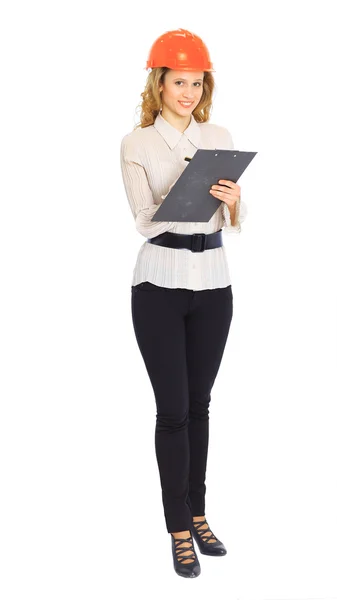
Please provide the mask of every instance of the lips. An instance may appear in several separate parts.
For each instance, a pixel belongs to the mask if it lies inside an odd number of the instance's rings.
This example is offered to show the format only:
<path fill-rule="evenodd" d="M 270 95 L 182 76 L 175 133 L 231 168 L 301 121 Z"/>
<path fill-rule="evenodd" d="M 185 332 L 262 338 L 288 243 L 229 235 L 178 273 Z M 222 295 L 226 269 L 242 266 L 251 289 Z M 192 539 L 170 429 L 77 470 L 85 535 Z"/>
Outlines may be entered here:
<path fill-rule="evenodd" d="M 178 102 L 182 105 L 182 106 L 186 108 L 190 107 L 193 103 L 194 102 L 184 103 L 181 101 Z"/>

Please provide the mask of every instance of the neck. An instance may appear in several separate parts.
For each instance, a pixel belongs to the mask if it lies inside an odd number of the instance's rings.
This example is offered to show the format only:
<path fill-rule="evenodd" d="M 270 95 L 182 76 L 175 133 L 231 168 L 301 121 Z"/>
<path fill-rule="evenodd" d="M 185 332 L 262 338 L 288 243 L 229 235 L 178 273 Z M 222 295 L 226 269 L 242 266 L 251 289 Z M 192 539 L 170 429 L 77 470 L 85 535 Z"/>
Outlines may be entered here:
<path fill-rule="evenodd" d="M 180 132 L 184 132 L 189 125 L 191 121 L 191 115 L 183 116 L 177 114 L 170 111 L 167 107 L 163 107 L 161 113 L 162 117 L 175 128 Z"/>

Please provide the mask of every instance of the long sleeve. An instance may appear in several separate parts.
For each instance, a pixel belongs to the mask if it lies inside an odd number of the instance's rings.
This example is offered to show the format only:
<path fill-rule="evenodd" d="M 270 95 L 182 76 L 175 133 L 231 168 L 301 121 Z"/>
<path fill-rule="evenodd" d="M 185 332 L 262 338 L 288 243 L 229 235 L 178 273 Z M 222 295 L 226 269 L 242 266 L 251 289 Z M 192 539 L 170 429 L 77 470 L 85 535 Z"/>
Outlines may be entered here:
<path fill-rule="evenodd" d="M 222 211 L 224 219 L 224 231 L 227 233 L 241 233 L 241 223 L 245 220 L 247 213 L 247 207 L 246 203 L 242 201 L 240 196 L 240 198 L 237 202 L 236 207 L 235 221 L 233 225 L 231 222 L 230 213 L 227 204 L 223 201 Z"/>
<path fill-rule="evenodd" d="M 240 197 L 236 204 L 235 222 L 232 225 L 231 221 L 230 214 L 228 206 L 224 201 L 222 204 L 222 213 L 224 220 L 224 233 L 241 233 L 241 224 L 245 219 L 247 215 L 248 209 L 246 203 L 242 201 Z M 229 139 L 229 149 L 235 150 L 234 145 L 232 137 L 228 130 L 226 130 L 227 136 Z"/>
<path fill-rule="evenodd" d="M 164 232 L 174 228 L 175 223 L 163 221 L 152 222 L 151 219 L 158 209 L 161 204 L 155 204 L 151 190 L 148 183 L 146 172 L 140 161 L 137 150 L 127 135 L 122 140 L 120 157 L 122 174 L 125 190 L 132 213 L 135 220 L 136 228 L 139 233 L 147 238 L 152 238 Z"/>

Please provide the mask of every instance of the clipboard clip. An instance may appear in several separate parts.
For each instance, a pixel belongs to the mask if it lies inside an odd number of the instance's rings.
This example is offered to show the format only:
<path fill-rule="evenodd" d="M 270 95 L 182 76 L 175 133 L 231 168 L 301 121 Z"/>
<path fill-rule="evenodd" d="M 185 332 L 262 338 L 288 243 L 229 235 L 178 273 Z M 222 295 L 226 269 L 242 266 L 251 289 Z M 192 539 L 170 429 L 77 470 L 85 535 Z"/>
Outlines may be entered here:
<path fill-rule="evenodd" d="M 184 160 L 190 162 L 192 159 L 193 158 L 185 157 Z"/>

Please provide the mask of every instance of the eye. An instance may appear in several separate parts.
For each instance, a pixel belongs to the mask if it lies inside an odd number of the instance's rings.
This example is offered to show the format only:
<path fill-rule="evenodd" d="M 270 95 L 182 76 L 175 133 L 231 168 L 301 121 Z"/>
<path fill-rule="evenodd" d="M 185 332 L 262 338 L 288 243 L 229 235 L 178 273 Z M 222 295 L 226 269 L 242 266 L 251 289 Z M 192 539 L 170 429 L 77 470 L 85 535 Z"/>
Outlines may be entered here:
<path fill-rule="evenodd" d="M 195 82 L 194 86 L 195 85 L 196 85 L 200 87 L 201 85 L 201 83 L 199 82 Z M 174 83 L 178 84 L 183 83 L 183 81 L 177 81 Z"/>

